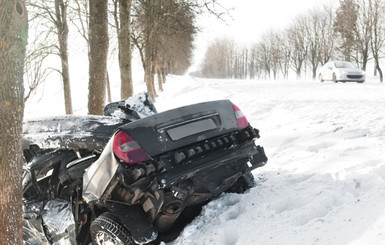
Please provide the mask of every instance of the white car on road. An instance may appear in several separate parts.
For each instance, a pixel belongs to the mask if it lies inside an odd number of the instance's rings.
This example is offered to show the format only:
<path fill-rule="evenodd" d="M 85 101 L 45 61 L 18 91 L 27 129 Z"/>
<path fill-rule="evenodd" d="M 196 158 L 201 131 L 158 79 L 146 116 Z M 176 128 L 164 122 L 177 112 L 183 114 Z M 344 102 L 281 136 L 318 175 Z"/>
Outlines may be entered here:
<path fill-rule="evenodd" d="M 364 82 L 366 77 L 364 71 L 357 67 L 354 63 L 345 61 L 331 61 L 327 63 L 320 69 L 319 78 L 321 82 L 328 80 L 336 82 L 350 82 L 350 81 L 362 83 Z"/>

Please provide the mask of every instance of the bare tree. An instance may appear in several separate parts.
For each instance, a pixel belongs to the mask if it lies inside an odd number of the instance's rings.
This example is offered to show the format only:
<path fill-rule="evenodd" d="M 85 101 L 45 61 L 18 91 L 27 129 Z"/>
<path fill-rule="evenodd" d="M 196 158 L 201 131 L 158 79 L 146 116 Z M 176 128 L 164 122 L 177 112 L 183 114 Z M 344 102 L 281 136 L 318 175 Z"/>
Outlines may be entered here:
<path fill-rule="evenodd" d="M 282 61 L 282 52 L 280 42 L 281 44 L 280 34 L 276 31 L 271 30 L 268 34 L 268 40 L 270 48 L 271 66 L 271 67 L 273 74 L 273 78 L 276 79 L 278 78 L 278 74 L 280 66 L 280 64 Z"/>
<path fill-rule="evenodd" d="M 56 18 L 55 22 L 58 33 L 59 49 L 62 68 L 63 85 L 65 102 L 65 106 L 66 114 L 73 114 L 72 103 L 70 84 L 69 68 L 68 53 L 68 31 L 69 33 L 68 27 L 67 14 L 68 2 L 63 0 L 55 0 L 55 14 Z"/>
<path fill-rule="evenodd" d="M 301 73 L 304 62 L 307 56 L 308 49 L 306 41 L 306 21 L 304 16 L 300 14 L 289 28 L 287 33 L 288 35 L 288 39 L 290 43 L 291 47 L 291 64 L 292 68 L 296 73 L 298 80 L 301 76 Z"/>
<path fill-rule="evenodd" d="M 118 46 L 119 52 L 118 56 L 120 72 L 121 82 L 121 99 L 129 97 L 133 95 L 132 69 L 131 65 L 131 10 L 132 0 L 114 0 L 114 12 L 115 26 L 118 38 Z"/>
<path fill-rule="evenodd" d="M 155 101 L 156 93 L 155 86 L 154 88 L 153 70 L 152 70 L 155 57 L 155 33 L 157 26 L 162 22 L 158 19 L 161 15 L 157 15 L 156 12 L 157 8 L 159 7 L 160 1 L 142 0 L 138 0 L 134 6 L 136 18 L 137 25 L 135 25 L 136 29 L 136 32 L 132 34 L 137 34 L 138 36 L 134 37 L 133 41 L 140 51 L 143 69 L 144 69 L 144 80 L 147 87 L 147 91 L 153 100 Z"/>
<path fill-rule="evenodd" d="M 243 79 L 247 78 L 248 74 L 249 53 L 249 50 L 246 48 L 236 47 L 235 44 L 231 44 L 236 48 L 225 50 L 227 49 L 223 49 L 222 52 L 225 56 L 226 57 L 225 64 L 225 78 L 230 78 Z M 226 65 L 231 63 L 231 66 Z M 227 69 L 231 69 L 228 72 Z"/>
<path fill-rule="evenodd" d="M 357 18 L 358 14 L 357 5 L 353 0 L 340 0 L 340 6 L 337 10 L 334 25 L 334 31 L 340 35 L 341 39 L 341 43 L 339 49 L 343 55 L 345 60 L 350 61 L 352 60 L 352 54 L 355 46 L 356 40 L 355 33 L 357 22 Z"/>
<path fill-rule="evenodd" d="M 89 0 L 73 0 L 73 4 L 69 6 L 71 10 L 73 18 L 72 16 L 71 20 L 72 24 L 77 30 L 77 31 L 84 40 L 86 44 L 88 53 L 88 57 L 89 63 L 91 62 L 90 51 L 90 42 L 89 38 L 90 34 L 89 29 L 89 22 L 90 18 L 89 7 Z M 108 72 L 107 70 L 106 89 L 107 101 L 110 102 L 112 101 L 110 81 L 109 78 Z M 111 49 L 110 55 L 114 53 L 115 49 Z M 113 2 L 117 4 L 117 1 L 114 0 Z"/>
<path fill-rule="evenodd" d="M 382 70 L 380 67 L 380 55 L 385 42 L 385 3 L 380 0 L 369 0 L 369 13 L 372 33 L 371 38 L 370 44 L 373 56 L 375 63 L 375 69 L 379 72 L 380 80 L 383 83 L 383 75 Z"/>
<path fill-rule="evenodd" d="M 270 44 L 267 39 L 266 42 L 264 39 L 266 38 L 262 38 L 264 41 L 259 42 L 257 45 L 257 49 L 259 54 L 260 54 L 259 58 L 259 62 L 261 67 L 265 74 L 265 77 L 269 79 L 271 78 L 271 72 L 272 64 L 271 53 Z"/>
<path fill-rule="evenodd" d="M 0 231 L 1 235 L 0 240 L 0 244 L 22 244 L 22 186 L 21 182 L 23 161 L 21 143 L 22 124 L 24 107 L 23 72 L 23 68 L 26 43 L 27 45 L 28 25 L 26 8 L 22 0 L 14 1 L 2 1 L 0 5 L 0 68 L 1 72 L 0 81 L 1 88 L 0 93 L 0 184 Z"/>
<path fill-rule="evenodd" d="M 317 70 L 319 63 L 320 45 L 321 45 L 320 41 L 320 37 L 319 33 L 320 33 L 322 28 L 323 28 L 320 24 L 321 12 L 317 9 L 313 9 L 315 10 L 310 11 L 307 16 L 305 25 L 307 48 L 308 46 L 308 52 L 307 59 L 310 65 L 310 67 L 312 71 L 312 79 L 316 79 L 317 74 Z"/>
<path fill-rule="evenodd" d="M 158 49 L 159 57 L 164 61 L 157 59 L 157 63 L 165 69 L 174 74 L 182 74 L 190 67 L 194 46 L 193 47 L 194 36 L 197 32 L 197 28 L 195 25 L 195 21 L 196 15 L 188 5 L 181 5 L 177 4 L 173 6 L 174 12 L 174 20 L 168 21 L 168 25 L 164 26 L 161 35 L 161 45 Z"/>
<path fill-rule="evenodd" d="M 46 35 L 36 35 L 32 39 L 27 46 L 24 64 L 24 81 L 25 91 L 24 102 L 26 102 L 36 91 L 39 85 L 43 83 L 51 73 L 53 70 L 44 62 L 53 52 L 54 47 L 46 40 Z M 32 20 L 29 23 L 29 32 L 33 31 L 37 34 L 37 30 L 40 26 L 40 22 Z"/>
<path fill-rule="evenodd" d="M 167 18 L 161 19 L 164 23 L 158 26 L 156 33 L 157 33 L 155 51 L 155 67 L 154 72 L 158 73 L 158 83 L 159 91 L 163 91 L 163 84 L 165 81 L 167 73 L 178 74 L 182 74 L 190 67 L 193 50 L 193 43 L 194 35 L 196 32 L 196 28 L 194 24 L 195 16 L 188 4 L 182 4 L 176 1 L 165 1 L 163 7 L 173 14 Z"/>
<path fill-rule="evenodd" d="M 239 60 L 239 56 L 240 56 L 236 50 L 236 48 L 234 40 L 229 38 L 224 37 L 215 39 L 213 43 L 208 47 L 204 57 L 204 60 L 201 68 L 203 76 L 207 77 L 218 78 L 239 78 L 239 66 L 240 68 Z"/>
<path fill-rule="evenodd" d="M 242 52 L 241 50 L 242 56 L 242 62 L 241 73 L 241 77 L 242 79 L 246 79 L 248 75 L 248 67 L 249 53 L 247 48 L 242 48 Z"/>
<path fill-rule="evenodd" d="M 249 62 L 249 73 L 250 79 L 254 79 L 258 76 L 258 52 L 256 47 L 254 46 L 253 45 L 250 49 Z"/>
<path fill-rule="evenodd" d="M 270 78 L 272 74 L 274 79 L 278 79 L 278 74 L 282 73 L 283 77 L 287 80 L 290 68 L 294 70 L 299 79 L 307 61 L 311 69 L 313 78 L 316 77 L 317 70 L 320 64 L 324 64 L 335 56 L 335 33 L 333 29 L 335 24 L 334 11 L 331 5 L 324 5 L 321 9 L 316 9 L 305 15 L 298 15 L 291 25 L 282 30 L 271 30 L 263 34 L 260 41 L 247 50 L 236 50 L 227 63 L 232 64 L 232 77 L 237 78 L 243 78 L 249 76 L 253 79 L 257 77 Z M 206 54 L 204 62 L 202 66 L 202 75 L 212 77 L 220 77 L 218 70 L 220 63 L 226 61 L 225 51 L 218 52 L 219 42 L 213 42 L 217 45 L 210 45 Z M 223 55 L 215 55 L 220 52 Z M 248 65 L 245 66 L 245 60 Z"/>
<path fill-rule="evenodd" d="M 37 50 L 33 50 L 36 52 L 27 53 L 26 56 L 24 63 L 24 76 L 25 84 L 27 87 L 24 98 L 25 103 L 36 90 L 41 83 L 43 83 L 48 76 L 51 72 L 52 70 L 48 69 L 44 64 L 44 60 L 48 57 L 48 53 L 43 54 L 37 54 L 35 53 L 39 51 Z"/>
<path fill-rule="evenodd" d="M 362 69 L 366 71 L 366 66 L 369 59 L 369 54 L 371 35 L 372 34 L 371 27 L 371 15 L 370 8 L 371 0 L 367 1 L 368 0 L 357 0 L 357 10 L 358 12 L 355 32 L 357 49 L 360 57 L 357 57 L 357 63 L 362 63 Z"/>
<path fill-rule="evenodd" d="M 291 56 L 291 52 L 292 52 L 289 39 L 287 37 L 288 33 L 287 31 L 279 37 L 280 48 L 279 48 L 281 55 L 280 69 L 282 74 L 285 79 L 288 79 L 289 70 L 290 68 Z"/>
<path fill-rule="evenodd" d="M 90 47 L 89 60 L 90 58 L 89 67 L 89 84 L 88 107 L 88 114 L 102 115 L 105 102 L 105 93 L 107 77 L 107 58 L 109 42 L 108 39 L 108 7 L 107 0 L 93 0 L 89 2 L 90 13 L 89 28 L 89 37 Z"/>
<path fill-rule="evenodd" d="M 68 47 L 68 35 L 69 31 L 68 26 L 68 8 L 69 2 L 65 0 L 44 0 L 40 1 L 30 1 L 29 5 L 30 5 L 33 10 L 34 16 L 31 18 L 41 18 L 47 20 L 52 24 L 51 28 L 48 26 L 48 32 L 57 34 L 57 43 L 54 44 L 57 49 L 57 54 L 59 55 L 61 62 L 61 71 L 58 70 L 62 77 L 64 94 L 65 108 L 66 114 L 73 114 L 72 103 L 69 70 Z"/>
<path fill-rule="evenodd" d="M 334 23 L 334 11 L 331 5 L 324 5 L 321 11 L 319 20 L 319 24 L 321 28 L 319 33 L 320 45 L 320 49 L 318 57 L 320 64 L 323 65 L 327 63 L 329 61 L 334 57 L 335 49 L 335 34 L 333 29 Z"/>
<path fill-rule="evenodd" d="M 216 0 L 187 0 L 177 1 L 175 0 L 163 1 L 139 0 L 133 3 L 135 13 L 133 14 L 136 23 L 134 26 L 136 29 L 134 33 L 133 41 L 140 51 L 141 55 L 142 63 L 145 73 L 145 81 L 147 86 L 147 90 L 151 97 L 155 100 L 156 92 L 154 82 L 154 76 L 157 65 L 164 66 L 163 59 L 159 59 L 160 56 L 164 56 L 164 50 L 165 44 L 164 40 L 170 40 L 164 37 L 170 35 L 176 37 L 175 35 L 178 34 L 177 42 L 181 41 L 188 41 L 192 44 L 192 38 L 187 36 L 180 38 L 185 33 L 195 32 L 195 24 L 194 20 L 195 16 L 201 13 L 202 9 L 208 9 L 209 13 L 217 13 L 210 8 L 211 4 L 216 6 Z M 166 61 L 169 69 L 180 69 L 188 64 L 185 59 L 186 55 L 178 55 L 183 58 L 183 62 L 175 59 Z M 191 55 L 191 49 L 192 45 L 183 47 L 189 47 L 183 54 Z"/>
<path fill-rule="evenodd" d="M 78 32 L 86 42 L 87 44 L 88 52 L 89 50 L 89 4 L 88 0 L 74 0 L 72 5 L 69 6 L 74 14 L 74 17 L 70 19 L 72 23 L 75 28 L 76 28 Z"/>

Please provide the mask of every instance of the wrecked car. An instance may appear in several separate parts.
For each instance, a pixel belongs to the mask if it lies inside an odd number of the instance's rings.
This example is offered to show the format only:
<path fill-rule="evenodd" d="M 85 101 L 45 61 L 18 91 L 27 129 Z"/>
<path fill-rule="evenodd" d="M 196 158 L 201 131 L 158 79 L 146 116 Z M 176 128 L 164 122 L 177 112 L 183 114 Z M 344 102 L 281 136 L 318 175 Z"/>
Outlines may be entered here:
<path fill-rule="evenodd" d="M 143 93 L 134 97 L 107 105 L 105 109 L 105 116 L 65 116 L 31 120 L 24 123 L 23 146 L 25 165 L 23 184 L 23 232 L 25 244 L 129 244 L 145 244 L 153 242 L 162 234 L 172 230 L 176 223 L 190 207 L 202 206 L 225 191 L 241 193 L 253 186 L 254 180 L 251 171 L 266 164 L 267 160 L 263 147 L 255 144 L 255 140 L 259 138 L 259 131 L 251 126 L 242 112 L 237 106 L 228 100 L 211 101 L 182 107 L 158 113 L 147 94 Z"/>

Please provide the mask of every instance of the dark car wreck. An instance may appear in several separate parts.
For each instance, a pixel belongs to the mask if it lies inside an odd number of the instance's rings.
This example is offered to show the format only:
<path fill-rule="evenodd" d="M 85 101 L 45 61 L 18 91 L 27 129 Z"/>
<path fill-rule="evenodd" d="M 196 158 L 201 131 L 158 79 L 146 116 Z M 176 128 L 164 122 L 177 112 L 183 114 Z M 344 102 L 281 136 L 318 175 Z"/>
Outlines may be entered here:
<path fill-rule="evenodd" d="M 104 117 L 88 116 L 70 116 L 28 121 L 24 123 L 23 146 L 26 163 L 23 185 L 24 215 L 23 219 L 25 244 L 66 244 L 146 244 L 155 241 L 159 235 L 168 232 L 189 208 L 203 205 L 225 191 L 242 192 L 251 187 L 253 183 L 252 170 L 262 166 L 268 161 L 262 147 L 255 144 L 255 139 L 259 138 L 259 131 L 251 126 L 239 108 L 227 100 L 205 102 L 158 113 L 146 94 L 141 94 L 135 97 L 108 105 Z"/>

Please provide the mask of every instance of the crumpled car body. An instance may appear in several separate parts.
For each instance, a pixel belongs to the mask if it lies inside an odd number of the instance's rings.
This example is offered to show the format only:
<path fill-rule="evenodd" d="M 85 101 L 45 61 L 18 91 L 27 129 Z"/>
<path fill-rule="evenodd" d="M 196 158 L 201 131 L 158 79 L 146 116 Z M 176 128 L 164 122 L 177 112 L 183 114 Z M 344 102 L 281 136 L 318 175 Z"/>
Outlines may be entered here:
<path fill-rule="evenodd" d="M 250 125 L 240 109 L 228 100 L 211 101 L 178 108 L 158 113 L 146 94 L 141 94 L 130 102 L 124 101 L 107 106 L 105 117 L 87 116 L 83 117 L 73 116 L 30 121 L 25 123 L 23 147 L 26 161 L 26 170 L 24 180 L 24 227 L 25 241 L 33 242 L 45 239 L 51 244 L 66 241 L 70 244 L 85 244 L 91 242 L 98 244 L 109 242 L 116 244 L 144 244 L 152 242 L 171 230 L 177 221 L 185 218 L 184 214 L 195 207 L 199 207 L 226 191 L 242 192 L 253 186 L 253 178 L 251 171 L 266 164 L 267 160 L 263 147 L 255 144 L 255 140 L 259 138 L 259 131 Z M 43 218 L 50 214 L 57 220 L 63 220 L 62 224 L 55 224 L 52 219 Z"/>

